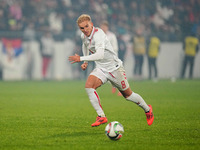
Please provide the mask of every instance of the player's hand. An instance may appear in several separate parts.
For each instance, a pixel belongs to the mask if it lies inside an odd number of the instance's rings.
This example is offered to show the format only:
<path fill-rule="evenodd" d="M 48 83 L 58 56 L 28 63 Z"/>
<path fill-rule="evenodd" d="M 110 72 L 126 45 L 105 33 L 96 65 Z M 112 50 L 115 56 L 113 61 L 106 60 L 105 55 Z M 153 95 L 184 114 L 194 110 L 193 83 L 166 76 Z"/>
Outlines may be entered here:
<path fill-rule="evenodd" d="M 87 64 L 86 62 L 82 64 L 81 67 L 82 70 L 86 70 L 86 69 L 88 65 L 88 62 Z"/>
<path fill-rule="evenodd" d="M 72 64 L 78 62 L 80 62 L 80 56 L 77 54 L 73 55 L 75 56 L 69 56 L 68 59 L 71 63 Z"/>

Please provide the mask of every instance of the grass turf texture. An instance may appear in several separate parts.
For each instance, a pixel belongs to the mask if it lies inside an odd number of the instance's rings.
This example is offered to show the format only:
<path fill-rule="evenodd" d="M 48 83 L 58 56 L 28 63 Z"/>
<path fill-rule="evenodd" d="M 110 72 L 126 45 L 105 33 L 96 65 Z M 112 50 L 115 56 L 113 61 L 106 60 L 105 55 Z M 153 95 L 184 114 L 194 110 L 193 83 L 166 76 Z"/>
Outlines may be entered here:
<path fill-rule="evenodd" d="M 108 118 L 109 122 L 114 121 L 118 121 L 124 126 L 125 132 L 119 141 L 112 141 L 105 136 L 104 131 L 106 124 L 92 128 L 91 125 L 96 119 L 96 113 L 90 103 L 84 89 L 84 81 L 68 81 L 58 82 L 54 81 L 44 82 L 29 81 L 19 82 L 0 82 L 0 149 L 73 149 L 102 149 L 129 149 L 169 150 L 181 149 L 182 150 L 200 149 L 200 80 L 179 80 L 173 83 L 165 80 L 154 83 L 150 81 L 143 81 L 129 82 L 132 89 L 143 97 L 147 103 L 152 104 L 155 118 L 154 122 L 152 126 L 147 126 L 145 115 L 142 109 L 136 105 L 120 97 L 115 94 L 111 94 L 111 84 L 104 85 L 97 90 L 101 99 L 101 103 Z"/>

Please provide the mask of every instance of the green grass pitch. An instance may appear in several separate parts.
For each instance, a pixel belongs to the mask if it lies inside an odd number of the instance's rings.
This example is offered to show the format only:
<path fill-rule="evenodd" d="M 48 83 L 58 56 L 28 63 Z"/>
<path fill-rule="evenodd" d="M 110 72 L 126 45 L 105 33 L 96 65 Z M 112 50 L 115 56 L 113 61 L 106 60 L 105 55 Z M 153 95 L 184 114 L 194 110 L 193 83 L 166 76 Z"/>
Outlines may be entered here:
<path fill-rule="evenodd" d="M 106 84 L 99 88 L 97 91 L 101 99 L 101 103 L 106 114 L 109 122 L 114 121 L 119 121 L 124 127 L 125 132 L 120 140 L 116 141 L 112 141 L 106 137 L 104 131 L 106 124 L 92 128 L 90 124 L 95 121 L 97 114 L 91 105 L 84 89 L 84 85 L 85 81 L 47 81 L 49 82 L 30 81 L 0 82 L 0 150 L 9 149 L 13 150 L 20 149 L 59 149 L 71 150 L 75 149 L 90 150 L 102 150 L 107 149 L 112 150 L 147 150 L 195 150 L 200 149 L 200 80 L 178 80 L 173 83 L 167 80 L 163 80 L 156 83 L 149 81 L 129 81 L 132 90 L 138 93 L 144 98 L 147 103 L 152 105 L 155 118 L 153 125 L 149 127 L 146 122 L 146 118 L 143 110 L 136 105 L 120 97 L 115 94 L 111 94 L 111 84 Z"/>

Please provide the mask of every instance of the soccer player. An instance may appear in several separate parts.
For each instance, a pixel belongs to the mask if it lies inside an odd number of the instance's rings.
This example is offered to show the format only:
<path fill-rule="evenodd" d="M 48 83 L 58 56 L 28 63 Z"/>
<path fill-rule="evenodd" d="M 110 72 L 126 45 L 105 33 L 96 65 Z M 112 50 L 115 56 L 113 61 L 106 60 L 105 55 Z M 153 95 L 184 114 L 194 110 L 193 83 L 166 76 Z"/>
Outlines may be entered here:
<path fill-rule="evenodd" d="M 103 21 L 100 26 L 100 27 L 104 32 L 107 36 L 108 40 L 109 40 L 112 46 L 114 51 L 117 55 L 118 57 L 118 43 L 117 38 L 115 34 L 109 30 L 109 25 L 107 21 Z M 116 92 L 116 88 L 112 86 L 112 93 L 115 93 Z M 122 96 L 120 92 L 118 92 L 118 96 Z"/>
<path fill-rule="evenodd" d="M 148 125 L 152 125 L 154 118 L 151 105 L 147 105 L 143 98 L 138 94 L 133 92 L 129 86 L 129 84 L 125 75 L 125 71 L 123 67 L 122 62 L 117 56 L 112 47 L 106 35 L 102 29 L 94 27 L 90 16 L 86 14 L 82 14 L 77 20 L 77 24 L 82 33 L 81 37 L 83 42 L 82 47 L 83 55 L 85 56 L 80 56 L 76 54 L 67 58 L 72 64 L 78 62 L 83 61 L 83 64 L 81 66 L 82 70 L 86 69 L 88 65 L 88 61 L 95 61 L 96 67 L 89 75 L 85 85 L 85 89 L 89 97 L 91 103 L 98 115 L 95 122 L 91 126 L 93 127 L 98 126 L 107 122 L 107 119 L 105 114 L 100 103 L 100 99 L 96 89 L 102 85 L 109 81 L 121 92 L 125 99 L 134 102 L 144 110 L 146 115 Z M 89 56 L 89 51 L 91 53 Z"/>
<path fill-rule="evenodd" d="M 100 27 L 104 32 L 107 36 L 107 37 L 111 44 L 115 53 L 118 55 L 118 45 L 117 38 L 115 34 L 109 30 L 109 25 L 107 21 L 103 21 L 100 26 Z"/>

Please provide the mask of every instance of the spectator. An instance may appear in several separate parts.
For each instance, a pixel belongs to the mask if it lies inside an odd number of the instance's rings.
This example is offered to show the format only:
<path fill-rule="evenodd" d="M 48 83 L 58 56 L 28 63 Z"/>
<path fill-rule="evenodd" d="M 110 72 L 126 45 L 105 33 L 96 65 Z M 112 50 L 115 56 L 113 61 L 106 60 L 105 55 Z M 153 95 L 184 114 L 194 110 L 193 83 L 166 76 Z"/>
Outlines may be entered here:
<path fill-rule="evenodd" d="M 92 14 L 94 23 L 99 24 L 102 20 L 106 19 L 111 26 L 111 30 L 116 33 L 120 33 L 126 30 L 129 32 L 134 32 L 138 25 L 144 24 L 145 28 L 149 28 L 157 34 L 162 34 L 162 40 L 167 41 L 179 41 L 183 40 L 182 37 L 184 37 L 192 30 L 193 32 L 198 29 L 200 25 L 197 20 L 200 20 L 200 9 L 199 11 L 200 3 L 198 0 L 186 1 L 173 1 L 175 0 L 160 1 L 130 0 L 125 1 L 119 0 L 113 0 L 109 1 L 99 0 L 96 1 L 92 0 L 88 3 L 87 1 L 75 0 L 58 0 L 54 1 L 50 0 L 47 1 L 35 0 L 28 1 L 24 0 L 6 0 L 8 1 L 3 0 L 0 5 L 0 17 L 1 21 L 0 26 L 0 31 L 12 31 L 12 35 L 16 33 L 14 31 L 20 31 L 25 28 L 23 28 L 23 22 L 28 20 L 28 22 L 32 22 L 36 23 L 36 31 L 40 31 L 41 28 L 47 31 L 46 27 L 52 30 L 56 39 L 62 40 L 62 36 L 75 35 L 75 31 L 71 30 L 76 16 L 82 12 Z M 42 21 L 43 26 L 41 26 L 39 22 Z M 37 19 L 42 17 L 40 16 L 45 17 L 42 19 Z M 80 5 L 75 5 L 78 3 Z M 69 15 L 69 17 L 64 17 Z"/>
<path fill-rule="evenodd" d="M 13 5 L 12 3 L 9 9 L 10 13 L 10 14 L 13 18 L 14 16 L 14 19 L 18 20 L 17 21 L 22 19 L 22 12 L 20 4 L 20 0 L 19 2 L 17 1 L 13 1 Z"/>
<path fill-rule="evenodd" d="M 63 29 L 63 18 L 61 13 L 57 12 L 53 11 L 55 12 L 52 12 L 49 16 L 49 23 L 50 29 L 54 34 L 55 35 L 60 35 Z"/>

